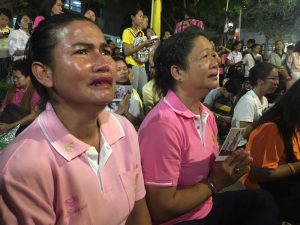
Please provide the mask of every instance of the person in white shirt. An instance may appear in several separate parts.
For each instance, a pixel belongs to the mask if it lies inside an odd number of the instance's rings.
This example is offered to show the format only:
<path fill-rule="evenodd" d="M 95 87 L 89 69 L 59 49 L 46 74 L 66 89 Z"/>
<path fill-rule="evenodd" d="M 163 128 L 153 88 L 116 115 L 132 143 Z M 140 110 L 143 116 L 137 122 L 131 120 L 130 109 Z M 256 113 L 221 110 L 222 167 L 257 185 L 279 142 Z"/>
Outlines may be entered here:
<path fill-rule="evenodd" d="M 226 64 L 228 66 L 228 70 L 226 76 L 227 78 L 232 79 L 240 79 L 242 82 L 244 79 L 243 64 L 241 50 L 242 46 L 241 42 L 237 41 L 232 46 L 232 50 L 227 57 Z"/>
<path fill-rule="evenodd" d="M 240 51 L 241 51 L 242 46 L 241 42 L 238 41 L 234 43 L 232 47 L 232 50 L 227 57 L 227 65 L 231 66 L 241 62 L 242 60 L 242 55 Z"/>
<path fill-rule="evenodd" d="M 300 41 L 298 41 L 295 46 L 294 48 L 294 52 L 289 56 L 287 64 L 288 68 L 290 69 L 293 82 L 298 81 L 296 80 L 300 79 Z"/>
<path fill-rule="evenodd" d="M 256 65 L 250 69 L 249 77 L 249 81 L 253 89 L 249 91 L 239 99 L 234 109 L 234 112 L 232 120 L 232 127 L 242 128 L 246 128 L 243 136 L 246 138 L 248 135 L 252 127 L 252 124 L 258 120 L 262 114 L 268 107 L 268 101 L 265 95 L 273 93 L 276 89 L 279 83 L 279 76 L 278 71 L 274 65 L 269 63 L 264 62 Z M 244 146 L 248 142 L 244 139 L 242 139 L 238 146 Z"/>
<path fill-rule="evenodd" d="M 15 30 L 11 31 L 11 32 L 8 37 L 8 40 L 9 52 L 14 61 L 24 58 L 24 51 L 28 40 L 30 36 L 29 27 L 30 21 L 31 23 L 30 17 L 25 14 L 21 14 L 23 15 L 18 15 L 17 18 L 15 25 Z"/>
<path fill-rule="evenodd" d="M 119 101 L 113 100 L 105 109 L 111 112 L 114 112 L 125 117 L 137 128 L 138 128 L 144 117 L 143 106 L 142 101 L 136 89 L 132 88 L 130 92 L 126 93 L 123 97 L 121 101 Z M 129 79 L 129 70 L 124 58 L 115 56 L 117 57 L 113 57 L 116 63 L 117 72 L 116 77 L 116 84 L 119 85 L 128 85 L 132 86 Z"/>
<path fill-rule="evenodd" d="M 245 55 L 243 59 L 243 62 L 245 66 L 245 75 L 243 75 L 247 78 L 249 77 L 249 73 L 250 69 L 258 63 L 264 62 L 263 61 L 262 57 L 259 53 L 261 49 L 261 45 L 259 44 L 254 44 L 251 49 L 251 52 Z"/>

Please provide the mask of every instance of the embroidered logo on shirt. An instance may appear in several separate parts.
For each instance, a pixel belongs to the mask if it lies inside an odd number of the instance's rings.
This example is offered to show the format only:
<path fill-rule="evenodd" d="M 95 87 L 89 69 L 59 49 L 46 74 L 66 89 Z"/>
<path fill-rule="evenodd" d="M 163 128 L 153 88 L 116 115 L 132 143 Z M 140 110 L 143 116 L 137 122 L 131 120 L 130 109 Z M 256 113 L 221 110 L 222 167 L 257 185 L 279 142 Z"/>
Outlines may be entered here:
<path fill-rule="evenodd" d="M 74 151 L 73 150 L 74 145 L 71 141 L 71 143 L 69 143 L 64 146 L 65 150 L 65 151 L 70 152 Z"/>
<path fill-rule="evenodd" d="M 79 200 L 77 196 L 73 196 L 65 200 L 64 201 L 64 205 L 66 208 L 66 215 L 67 217 L 71 217 L 71 216 L 80 212 L 84 209 L 87 208 L 87 204 L 80 205 L 79 202 Z"/>
<path fill-rule="evenodd" d="M 217 139 L 216 135 L 212 134 L 211 138 L 212 140 L 212 142 L 215 146 L 217 143 Z"/>

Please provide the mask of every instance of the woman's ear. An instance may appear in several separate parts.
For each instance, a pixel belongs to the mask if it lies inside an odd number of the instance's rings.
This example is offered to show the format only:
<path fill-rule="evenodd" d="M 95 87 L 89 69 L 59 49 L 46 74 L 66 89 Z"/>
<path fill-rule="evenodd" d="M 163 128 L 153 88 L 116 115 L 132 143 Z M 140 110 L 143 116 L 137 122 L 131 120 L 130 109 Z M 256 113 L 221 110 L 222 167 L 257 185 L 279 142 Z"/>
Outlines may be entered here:
<path fill-rule="evenodd" d="M 179 66 L 175 65 L 173 65 L 172 67 L 171 65 L 170 72 L 171 74 L 176 81 L 181 82 L 183 79 L 183 75 L 182 71 L 183 72 Z"/>
<path fill-rule="evenodd" d="M 52 88 L 53 86 L 53 78 L 52 71 L 49 66 L 42 64 L 44 63 L 38 62 L 33 62 L 32 65 L 32 72 L 35 77 L 39 83 L 40 83 L 44 86 L 48 88 Z"/>

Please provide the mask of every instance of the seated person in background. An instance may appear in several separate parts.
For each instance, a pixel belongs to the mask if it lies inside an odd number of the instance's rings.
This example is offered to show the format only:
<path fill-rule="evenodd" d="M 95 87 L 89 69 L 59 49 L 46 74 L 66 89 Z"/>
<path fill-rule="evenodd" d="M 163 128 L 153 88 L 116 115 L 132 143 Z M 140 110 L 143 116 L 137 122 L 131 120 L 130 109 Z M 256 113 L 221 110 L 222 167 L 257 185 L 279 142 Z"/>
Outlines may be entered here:
<path fill-rule="evenodd" d="M 296 44 L 293 51 L 289 57 L 287 61 L 287 65 L 290 71 L 291 71 L 291 75 L 293 82 L 298 81 L 296 80 L 300 79 L 300 39 Z"/>
<path fill-rule="evenodd" d="M 268 103 L 267 99 L 265 95 L 273 93 L 276 89 L 278 85 L 279 81 L 279 76 L 278 71 L 275 66 L 269 63 L 260 63 L 251 68 L 249 75 L 249 82 L 252 87 L 252 90 L 250 90 L 239 99 L 234 109 L 232 121 L 232 127 L 241 128 L 246 128 L 244 135 L 243 133 L 244 138 L 247 138 L 252 124 L 257 121 L 262 114 L 268 107 Z M 238 146 L 243 146 L 247 143 L 246 139 L 242 139 Z"/>
<path fill-rule="evenodd" d="M 5 8 L 0 8 L 0 56 L 0 80 L 6 81 L 7 76 L 9 72 L 8 69 L 11 60 L 10 58 L 8 48 L 8 37 L 12 29 L 8 26 L 11 18 L 12 18 L 11 11 Z"/>
<path fill-rule="evenodd" d="M 275 225 L 277 211 L 274 202 L 269 193 L 259 190 L 247 190 L 218 193 L 221 189 L 234 183 L 250 169 L 251 159 L 246 151 L 237 150 L 224 161 L 215 163 L 219 148 L 217 141 L 217 129 L 213 113 L 205 106 L 201 102 L 210 89 L 218 87 L 218 65 L 215 53 L 208 39 L 199 27 L 191 26 L 184 32 L 178 33 L 173 35 L 159 45 L 154 55 L 155 75 L 155 85 L 164 97 L 159 102 L 148 114 L 144 120 L 139 130 L 139 140 L 144 178 L 147 192 L 146 196 L 148 205 L 154 224 L 175 225 Z"/>
<path fill-rule="evenodd" d="M 255 40 L 256 39 L 248 39 L 247 42 L 247 49 L 242 52 L 242 56 L 243 58 L 246 54 L 251 53 L 252 46 L 256 43 Z"/>
<path fill-rule="evenodd" d="M 281 219 L 293 223 L 299 224 L 300 220 L 299 207 L 300 209 L 300 119 L 300 80 L 298 80 L 278 101 L 274 106 L 264 113 L 254 126 L 245 149 L 250 152 L 253 159 L 252 168 L 246 182 L 246 186 L 254 188 L 259 187 L 270 192 L 278 203 L 279 210 Z"/>
<path fill-rule="evenodd" d="M 224 86 L 211 90 L 205 98 L 203 103 L 210 109 L 215 113 L 216 120 L 218 128 L 218 135 L 221 140 L 225 140 L 226 136 L 230 130 L 231 124 L 232 112 L 233 112 L 232 108 L 237 97 L 240 93 L 242 88 L 242 82 L 238 79 L 230 79 L 228 80 L 224 80 Z"/>
<path fill-rule="evenodd" d="M 131 93 L 126 93 L 125 97 L 124 95 L 120 102 L 113 101 L 113 102 L 109 104 L 106 108 L 108 111 L 111 111 L 124 116 L 136 127 L 138 127 L 142 121 L 144 117 L 142 100 L 141 100 L 139 95 L 133 87 Z M 131 84 L 129 80 L 129 71 L 126 63 L 123 57 L 113 57 L 116 63 L 117 67 L 116 84 L 119 85 L 131 85 Z"/>
<path fill-rule="evenodd" d="M 274 51 L 270 54 L 269 60 L 269 64 L 270 63 L 277 67 L 277 68 L 281 68 L 286 65 L 287 58 L 287 54 L 284 51 L 284 42 L 281 40 L 277 40 L 275 43 L 275 47 Z"/>
<path fill-rule="evenodd" d="M 216 50 L 219 57 L 220 57 L 221 63 L 219 65 L 219 82 L 220 86 L 223 86 L 223 80 L 225 79 L 225 75 L 226 75 L 228 69 L 226 63 L 228 54 L 232 51 L 231 50 L 223 46 L 218 46 Z"/>
<path fill-rule="evenodd" d="M 261 45 L 257 44 L 255 44 L 251 46 L 252 51 L 247 54 L 243 57 L 243 62 L 245 66 L 245 72 L 244 77 L 245 75 L 246 80 L 248 80 L 249 74 L 250 69 L 255 65 L 259 63 L 262 63 L 263 61 L 262 55 L 259 54 L 259 53 L 261 49 Z"/>
<path fill-rule="evenodd" d="M 155 87 L 155 79 L 153 78 L 145 84 L 142 90 L 142 94 L 143 99 L 144 109 L 145 114 L 146 114 L 158 103 L 161 98 L 160 94 L 158 92 Z"/>
<path fill-rule="evenodd" d="M 203 103 L 209 108 L 213 111 L 219 110 L 227 112 L 231 111 L 230 110 L 230 105 L 228 109 L 227 107 L 221 108 L 223 107 L 219 105 L 215 105 L 217 99 L 222 98 L 228 99 L 229 101 L 233 103 L 234 102 L 234 98 L 238 95 L 242 87 L 240 80 L 236 79 L 227 79 L 222 83 L 224 83 L 223 87 L 219 87 L 215 89 L 212 89 L 206 96 Z"/>
<path fill-rule="evenodd" d="M 235 41 L 237 42 L 234 42 L 231 49 L 232 51 L 228 54 L 226 62 L 226 64 L 228 67 L 228 71 L 226 77 L 230 79 L 235 78 L 239 79 L 242 81 L 244 81 L 244 71 L 241 51 L 242 45 L 240 41 Z"/>
<path fill-rule="evenodd" d="M 41 99 L 37 92 L 34 88 L 31 82 L 30 76 L 30 72 L 28 70 L 26 61 L 21 59 L 13 62 L 12 66 L 12 70 L 13 74 L 12 77 L 14 85 L 11 89 L 9 89 L 2 103 L 1 108 L 2 112 L 0 122 L 0 133 L 4 133 L 8 131 L 14 127 L 20 124 L 21 125 L 18 131 L 19 134 L 24 128 L 36 118 L 39 112 L 39 104 Z M 16 111 L 16 115 L 21 114 L 23 115 L 22 118 L 11 115 L 7 115 L 7 113 L 14 114 L 10 111 L 13 110 L 18 111 L 18 114 Z"/>
<path fill-rule="evenodd" d="M 39 14 L 34 20 L 33 27 L 33 29 L 36 29 L 41 21 L 55 15 L 63 13 L 62 5 L 63 7 L 63 5 L 61 0 L 43 0 L 43 2 L 42 2 Z"/>
<path fill-rule="evenodd" d="M 29 26 L 31 21 L 28 15 L 24 14 L 19 14 L 21 15 L 18 15 L 15 23 L 14 30 L 9 34 L 8 38 L 9 52 L 13 59 L 13 61 L 24 58 L 24 51 L 28 40 L 30 36 L 30 30 Z"/>
<path fill-rule="evenodd" d="M 275 91 L 276 92 L 270 93 L 272 94 L 267 94 L 266 97 L 268 100 L 269 107 L 272 107 L 286 92 L 288 85 L 285 79 L 282 75 L 283 74 L 279 73 L 279 82 L 277 87 Z"/>

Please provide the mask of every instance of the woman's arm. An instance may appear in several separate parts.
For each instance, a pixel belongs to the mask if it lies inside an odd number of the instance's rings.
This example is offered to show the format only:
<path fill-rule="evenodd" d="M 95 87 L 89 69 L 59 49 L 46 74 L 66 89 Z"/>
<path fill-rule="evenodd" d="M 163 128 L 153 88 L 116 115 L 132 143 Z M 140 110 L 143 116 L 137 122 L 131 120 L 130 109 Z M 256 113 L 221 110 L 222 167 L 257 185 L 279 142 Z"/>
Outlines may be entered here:
<path fill-rule="evenodd" d="M 259 182 L 265 182 L 282 179 L 292 175 L 300 173 L 300 162 L 289 163 L 279 164 L 282 158 L 285 158 L 284 144 L 281 136 L 277 126 L 275 123 L 269 123 L 262 124 L 262 125 L 253 130 L 247 143 L 246 150 L 250 151 L 251 155 L 253 158 L 253 163 L 251 171 L 249 175 L 249 180 L 256 183 Z"/>
<path fill-rule="evenodd" d="M 25 50 L 18 49 L 14 51 L 13 56 L 23 56 L 25 51 Z"/>
<path fill-rule="evenodd" d="M 202 181 L 195 185 L 188 188 L 181 189 L 177 189 L 177 187 L 146 186 L 147 195 L 146 196 L 149 209 L 153 220 L 158 223 L 170 220 L 189 212 L 203 204 L 215 191 L 219 191 L 224 188 L 234 183 L 242 176 L 250 170 L 250 164 L 252 159 L 248 156 L 250 155 L 244 151 L 239 150 L 235 152 L 224 161 L 214 163 L 209 176 L 208 180 Z M 234 168 L 241 168 L 240 173 L 234 172 Z M 213 183 L 213 189 L 209 183 Z"/>
<path fill-rule="evenodd" d="M 149 47 L 155 42 L 152 40 L 146 40 L 146 41 L 140 44 L 135 47 L 132 47 L 132 45 L 125 43 L 123 43 L 124 52 L 125 56 L 129 56 L 132 55 L 140 50 L 145 47 Z"/>
<path fill-rule="evenodd" d="M 4 133 L 8 131 L 16 126 L 20 124 L 21 125 L 25 125 L 31 122 L 38 116 L 39 112 L 38 107 L 35 107 L 35 108 L 31 110 L 30 114 L 27 115 L 21 119 L 15 122 L 10 124 L 2 123 L 0 125 L 0 133 Z"/>
<path fill-rule="evenodd" d="M 288 163 L 280 165 L 275 169 L 256 167 L 254 166 L 252 167 L 249 179 L 253 182 L 266 182 L 271 181 L 278 180 L 291 176 L 295 174 L 299 174 L 300 170 L 300 162 L 296 162 L 294 163 Z"/>
<path fill-rule="evenodd" d="M 151 220 L 145 199 L 144 197 L 143 199 L 136 201 L 132 212 L 130 214 L 126 222 L 126 225 L 136 225 L 140 224 L 145 225 L 152 225 Z"/>

